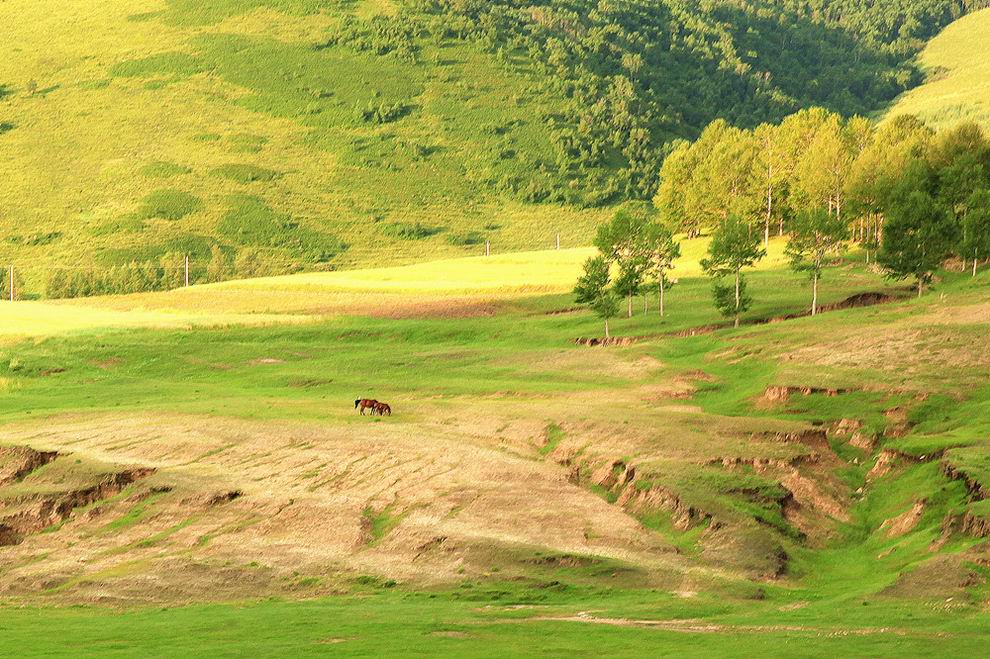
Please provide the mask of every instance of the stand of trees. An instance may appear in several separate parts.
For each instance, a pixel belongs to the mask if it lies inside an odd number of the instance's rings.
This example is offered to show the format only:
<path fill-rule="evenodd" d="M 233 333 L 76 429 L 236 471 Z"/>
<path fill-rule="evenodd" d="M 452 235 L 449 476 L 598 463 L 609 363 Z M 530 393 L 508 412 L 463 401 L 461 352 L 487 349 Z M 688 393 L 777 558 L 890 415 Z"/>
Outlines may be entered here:
<path fill-rule="evenodd" d="M 867 261 L 874 257 L 892 278 L 913 278 L 921 292 L 943 260 L 952 255 L 973 262 L 973 270 L 990 256 L 988 230 L 990 191 L 990 141 L 980 126 L 965 122 L 937 133 L 914 116 L 904 115 L 878 126 L 860 117 L 846 118 L 819 108 L 797 112 L 778 124 L 763 124 L 752 130 L 735 129 L 719 119 L 707 127 L 697 141 L 680 143 L 663 165 L 655 205 L 675 228 L 692 236 L 711 229 L 717 235 L 740 221 L 748 225 L 748 235 L 761 234 L 765 247 L 772 233 L 790 233 L 788 253 L 795 268 L 810 273 L 813 289 L 812 312 L 817 311 L 817 283 L 827 262 L 840 253 L 850 237 L 863 248 Z"/>
<path fill-rule="evenodd" d="M 657 284 L 662 299 L 672 261 L 679 253 L 674 232 L 695 236 L 707 231 L 713 238 L 701 267 L 713 278 L 714 305 L 737 325 L 752 301 L 746 285 L 745 270 L 763 258 L 772 233 L 788 236 L 786 252 L 794 271 L 807 273 L 810 281 L 810 312 L 819 312 L 818 288 L 826 268 L 844 253 L 851 240 L 860 245 L 868 262 L 874 261 L 892 279 L 912 279 L 920 296 L 948 257 L 956 256 L 975 276 L 981 263 L 990 262 L 990 139 L 979 125 L 966 122 L 935 132 L 914 116 L 899 116 L 879 126 L 859 117 L 845 119 L 821 108 L 800 111 L 778 124 L 763 124 L 752 130 L 734 128 L 719 119 L 707 127 L 696 142 L 680 142 L 662 167 L 654 208 L 626 206 L 598 231 L 595 243 L 602 255 L 595 265 L 599 283 L 617 298 L 626 297 L 627 314 L 632 315 L 632 296 L 642 293 L 648 282 Z M 602 262 L 611 265 L 616 274 L 614 282 L 602 273 Z"/>
<path fill-rule="evenodd" d="M 738 126 L 752 127 L 762 122 L 777 122 L 800 108 L 818 105 L 846 115 L 870 113 L 923 79 L 912 58 L 930 37 L 963 13 L 989 4 L 990 0 L 719 0 L 703 3 L 680 0 L 411 0 L 395 15 L 345 21 L 321 47 L 339 46 L 420 63 L 425 46 L 468 41 L 493 56 L 493 62 L 517 72 L 533 72 L 532 89 L 521 89 L 520 99 L 538 92 L 553 102 L 541 104 L 542 116 L 533 116 L 550 128 L 551 151 L 539 154 L 527 171 L 498 172 L 492 185 L 530 202 L 555 202 L 602 206 L 633 199 L 650 199 L 656 192 L 659 168 L 675 139 L 696 137 L 705 125 L 720 117 Z M 377 111 L 372 108 L 361 115 L 367 120 Z"/>
<path fill-rule="evenodd" d="M 23 283 L 21 275 L 17 268 L 15 267 L 12 278 L 9 268 L 5 267 L 0 267 L 0 302 L 12 299 L 10 289 L 11 279 L 13 279 L 14 294 L 13 298 L 16 300 L 24 299 L 23 287 Z"/>
<path fill-rule="evenodd" d="M 674 260 L 680 256 L 680 247 L 669 227 L 659 222 L 655 210 L 646 203 L 630 203 L 619 209 L 610 221 L 598 227 L 595 244 L 601 254 L 586 260 L 584 271 L 575 288 L 577 303 L 586 304 L 605 322 L 605 336 L 609 336 L 608 320 L 619 313 L 619 299 L 625 298 L 627 315 L 631 317 L 633 313 L 633 297 L 656 290 L 658 297 L 658 312 L 661 317 L 665 314 L 664 294 L 673 284 L 669 276 Z"/>

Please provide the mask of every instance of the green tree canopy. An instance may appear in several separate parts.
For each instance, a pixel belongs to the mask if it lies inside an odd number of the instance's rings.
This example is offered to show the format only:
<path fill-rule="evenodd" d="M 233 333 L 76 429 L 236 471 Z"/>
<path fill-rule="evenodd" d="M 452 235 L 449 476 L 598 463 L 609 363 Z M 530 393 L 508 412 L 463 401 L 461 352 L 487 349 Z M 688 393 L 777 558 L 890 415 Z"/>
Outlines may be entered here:
<path fill-rule="evenodd" d="M 752 266 L 767 253 L 760 245 L 760 234 L 754 231 L 746 221 L 734 214 L 721 223 L 713 235 L 706 258 L 701 261 L 702 268 L 714 279 L 714 297 L 716 305 L 725 316 L 734 316 L 734 325 L 738 327 L 741 313 L 748 309 L 751 299 L 747 296 L 741 270 Z M 734 285 L 730 287 L 723 284 L 721 280 L 727 276 L 733 277 Z"/>
<path fill-rule="evenodd" d="M 977 271 L 978 261 L 990 257 L 990 189 L 981 189 L 973 192 L 967 205 L 967 210 L 963 220 L 962 231 L 964 238 L 962 247 L 963 255 L 973 259 L 972 270 L 974 277 Z"/>
<path fill-rule="evenodd" d="M 812 282 L 812 300 L 811 313 L 816 316 L 818 308 L 818 285 L 823 271 L 829 259 L 841 253 L 845 246 L 844 242 L 848 236 L 848 225 L 837 215 L 820 208 L 799 213 L 792 222 L 791 233 L 786 250 L 793 270 L 800 272 L 807 272 Z"/>
<path fill-rule="evenodd" d="M 584 264 L 583 273 L 576 285 L 574 291 L 577 303 L 588 305 L 604 322 L 606 339 L 610 336 L 608 320 L 618 314 L 618 301 L 610 288 L 610 263 L 604 256 L 590 257 Z"/>
<path fill-rule="evenodd" d="M 675 239 L 673 232 L 668 226 L 658 223 L 652 223 L 646 227 L 643 236 L 643 248 L 645 256 L 645 268 L 644 277 L 653 281 L 657 287 L 659 316 L 665 316 L 665 290 L 669 288 L 671 283 L 668 277 L 668 273 L 674 266 L 674 261 L 681 256 L 680 244 Z"/>
<path fill-rule="evenodd" d="M 878 259 L 890 277 L 897 279 L 915 277 L 919 295 L 955 244 L 957 233 L 957 226 L 950 210 L 926 191 L 918 189 L 911 192 L 890 210 Z"/>

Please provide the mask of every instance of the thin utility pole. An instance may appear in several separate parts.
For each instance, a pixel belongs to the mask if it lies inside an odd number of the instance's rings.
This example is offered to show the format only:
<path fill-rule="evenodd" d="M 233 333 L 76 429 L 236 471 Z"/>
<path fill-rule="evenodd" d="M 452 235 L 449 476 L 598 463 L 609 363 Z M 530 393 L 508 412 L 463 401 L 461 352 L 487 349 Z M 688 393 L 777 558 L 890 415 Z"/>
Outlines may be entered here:
<path fill-rule="evenodd" d="M 185 286 L 188 287 L 189 285 L 189 259 L 188 255 L 185 255 L 184 260 L 185 272 L 185 276 L 184 280 L 185 282 Z"/>
<path fill-rule="evenodd" d="M 14 281 L 14 267 L 12 264 L 9 268 L 9 291 L 10 301 L 13 302 L 15 298 Z"/>
<path fill-rule="evenodd" d="M 485 257 L 490 256 L 490 241 L 486 240 L 485 245 Z"/>
<path fill-rule="evenodd" d="M 560 235 L 558 232 L 556 235 L 556 249 L 559 250 L 560 248 Z"/>

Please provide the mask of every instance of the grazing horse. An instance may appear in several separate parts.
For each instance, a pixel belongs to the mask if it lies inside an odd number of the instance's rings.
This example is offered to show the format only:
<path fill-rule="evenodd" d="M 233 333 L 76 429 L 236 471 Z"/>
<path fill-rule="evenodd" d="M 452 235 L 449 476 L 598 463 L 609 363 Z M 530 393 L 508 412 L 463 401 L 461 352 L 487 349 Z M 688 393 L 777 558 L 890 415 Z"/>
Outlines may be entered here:
<path fill-rule="evenodd" d="M 391 410 L 390 406 L 386 403 L 382 402 L 378 402 L 375 407 L 375 411 L 382 416 L 391 416 Z"/>
<path fill-rule="evenodd" d="M 359 399 L 355 401 L 355 409 L 359 409 L 361 415 L 364 415 L 366 409 L 371 409 L 373 415 L 376 410 L 377 405 L 379 405 L 378 401 L 373 399 Z"/>

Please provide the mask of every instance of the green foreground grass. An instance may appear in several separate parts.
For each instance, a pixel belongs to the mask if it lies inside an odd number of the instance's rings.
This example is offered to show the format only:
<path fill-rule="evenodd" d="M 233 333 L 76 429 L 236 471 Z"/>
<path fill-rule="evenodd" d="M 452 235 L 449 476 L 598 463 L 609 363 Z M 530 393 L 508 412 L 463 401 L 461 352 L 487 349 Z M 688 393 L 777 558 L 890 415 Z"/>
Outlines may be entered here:
<path fill-rule="evenodd" d="M 456 591 L 414 592 L 392 590 L 303 602 L 275 601 L 120 612 L 85 608 L 49 609 L 0 609 L 5 647 L 16 648 L 18 656 L 72 655 L 77 656 L 305 656 L 330 653 L 348 656 L 419 655 L 494 656 L 592 656 L 606 652 L 612 656 L 863 656 L 922 655 L 935 650 L 959 656 L 981 656 L 989 646 L 982 612 L 939 611 L 897 602 L 843 602 L 823 601 L 792 608 L 802 593 L 771 592 L 764 601 L 740 603 L 706 596 L 682 600 L 664 592 L 580 591 L 537 595 L 514 584 L 491 584 L 475 588 L 468 584 Z M 638 624 L 620 625 L 592 621 L 631 617 Z M 582 613 L 589 621 L 572 619 Z"/>

